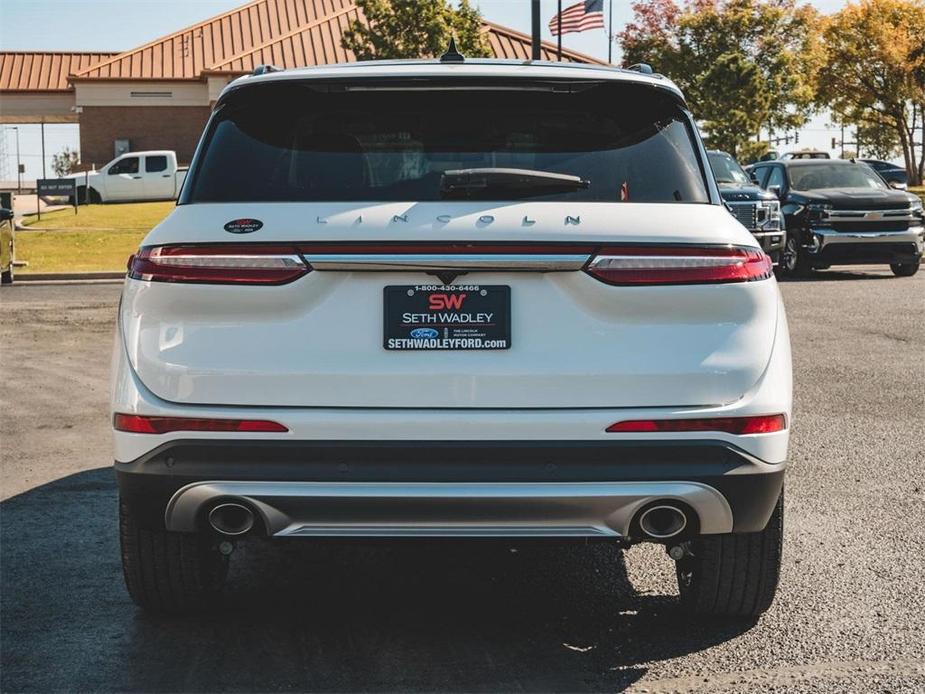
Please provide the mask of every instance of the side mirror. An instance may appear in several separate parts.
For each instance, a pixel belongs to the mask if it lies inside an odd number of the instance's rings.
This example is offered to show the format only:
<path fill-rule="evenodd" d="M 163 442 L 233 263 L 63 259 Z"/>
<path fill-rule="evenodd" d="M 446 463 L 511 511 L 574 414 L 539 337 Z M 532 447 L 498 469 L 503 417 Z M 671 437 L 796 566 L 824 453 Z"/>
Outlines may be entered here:
<path fill-rule="evenodd" d="M 9 209 L 4 208 L 0 208 L 0 221 L 11 221 L 14 217 L 14 213 Z"/>
<path fill-rule="evenodd" d="M 906 191 L 908 188 L 908 184 L 898 181 L 891 181 L 887 184 L 892 188 L 897 190 Z"/>
<path fill-rule="evenodd" d="M 760 185 L 759 179 L 755 173 L 750 173 L 749 176 L 751 181 L 757 185 Z"/>
<path fill-rule="evenodd" d="M 778 185 L 768 186 L 767 190 L 774 195 L 779 198 L 781 197 L 781 186 Z"/>

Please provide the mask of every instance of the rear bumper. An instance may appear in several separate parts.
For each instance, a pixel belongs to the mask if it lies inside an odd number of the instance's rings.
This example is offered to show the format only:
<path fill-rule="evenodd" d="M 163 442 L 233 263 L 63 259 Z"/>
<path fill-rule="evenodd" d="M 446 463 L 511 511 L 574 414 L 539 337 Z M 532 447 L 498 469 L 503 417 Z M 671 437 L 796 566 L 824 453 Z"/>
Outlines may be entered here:
<path fill-rule="evenodd" d="M 115 464 L 121 495 L 144 526 L 191 532 L 203 528 L 205 516 L 216 503 L 233 499 L 245 502 L 258 513 L 266 533 L 272 536 L 632 536 L 632 521 L 637 512 L 650 501 L 677 500 L 694 511 L 701 534 L 757 531 L 765 526 L 783 485 L 783 465 L 769 465 L 726 443 L 715 441 L 654 442 L 508 441 L 303 441 L 297 442 L 188 440 L 169 443 L 134 461 Z"/>

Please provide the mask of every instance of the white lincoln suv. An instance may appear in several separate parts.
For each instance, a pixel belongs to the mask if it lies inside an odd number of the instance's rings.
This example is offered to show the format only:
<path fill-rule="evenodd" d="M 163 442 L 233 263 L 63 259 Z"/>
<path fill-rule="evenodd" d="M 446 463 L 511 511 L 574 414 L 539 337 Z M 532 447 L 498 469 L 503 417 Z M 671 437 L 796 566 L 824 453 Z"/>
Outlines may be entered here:
<path fill-rule="evenodd" d="M 261 69 L 228 85 L 215 106 L 174 211 L 148 235 L 129 265 L 119 312 L 113 371 L 112 408 L 124 572 L 130 594 L 142 608 L 177 612 L 204 604 L 221 588 L 237 538 L 351 537 L 612 538 L 616 548 L 644 541 L 663 544 L 676 565 L 681 606 L 693 614 L 753 617 L 769 608 L 776 589 L 781 555 L 783 484 L 791 411 L 791 356 L 786 318 L 768 256 L 722 204 L 697 128 L 676 85 L 648 71 L 534 62 L 432 61 L 366 63 L 286 71 Z"/>

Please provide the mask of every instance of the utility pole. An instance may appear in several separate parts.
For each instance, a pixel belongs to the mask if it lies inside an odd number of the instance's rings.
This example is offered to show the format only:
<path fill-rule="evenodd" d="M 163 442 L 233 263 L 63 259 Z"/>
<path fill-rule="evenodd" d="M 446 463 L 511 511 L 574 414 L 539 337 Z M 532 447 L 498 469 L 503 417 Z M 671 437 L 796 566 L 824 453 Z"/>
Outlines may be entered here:
<path fill-rule="evenodd" d="M 540 0 L 531 0 L 531 33 L 532 37 L 531 48 L 531 56 L 532 60 L 538 61 L 541 56 L 540 47 L 541 49 L 541 33 L 540 10 Z"/>
<path fill-rule="evenodd" d="M 13 128 L 16 132 L 16 149 L 17 171 L 17 194 L 21 194 L 22 180 L 22 169 L 20 157 L 20 148 L 18 127 L 14 126 Z"/>
<path fill-rule="evenodd" d="M 613 24 L 612 12 L 613 8 L 613 0 L 609 0 L 608 32 L 608 63 L 612 65 L 612 56 L 613 34 L 612 28 Z M 560 1 L 561 6 L 561 0 Z"/>
<path fill-rule="evenodd" d="M 562 59 L 562 0 L 558 0 L 557 29 L 557 59 L 560 63 Z"/>
<path fill-rule="evenodd" d="M 42 179 L 47 178 L 46 172 L 45 149 L 45 124 L 43 119 L 40 124 L 41 128 L 41 139 L 42 161 Z"/>

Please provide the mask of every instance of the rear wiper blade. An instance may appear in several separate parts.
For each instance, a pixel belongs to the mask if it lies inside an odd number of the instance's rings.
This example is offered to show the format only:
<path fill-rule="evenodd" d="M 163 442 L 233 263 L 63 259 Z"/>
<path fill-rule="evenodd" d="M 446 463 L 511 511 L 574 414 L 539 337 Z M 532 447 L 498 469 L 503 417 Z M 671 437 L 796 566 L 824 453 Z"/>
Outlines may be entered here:
<path fill-rule="evenodd" d="M 442 197 L 477 197 L 481 192 L 496 191 L 541 191 L 546 193 L 570 191 L 589 188 L 590 181 L 574 175 L 527 169 L 489 167 L 445 171 L 442 175 L 440 187 Z"/>

